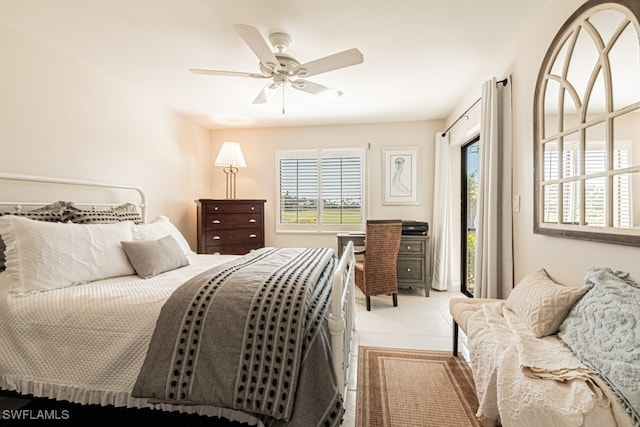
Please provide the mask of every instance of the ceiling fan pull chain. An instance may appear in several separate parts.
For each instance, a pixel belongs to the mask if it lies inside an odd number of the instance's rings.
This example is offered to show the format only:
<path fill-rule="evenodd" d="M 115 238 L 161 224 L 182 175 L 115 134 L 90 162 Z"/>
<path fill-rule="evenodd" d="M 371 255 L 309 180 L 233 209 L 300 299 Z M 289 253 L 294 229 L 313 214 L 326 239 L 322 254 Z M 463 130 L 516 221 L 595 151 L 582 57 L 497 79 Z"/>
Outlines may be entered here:
<path fill-rule="evenodd" d="M 285 115 L 285 87 L 283 87 L 282 90 L 282 114 Z"/>

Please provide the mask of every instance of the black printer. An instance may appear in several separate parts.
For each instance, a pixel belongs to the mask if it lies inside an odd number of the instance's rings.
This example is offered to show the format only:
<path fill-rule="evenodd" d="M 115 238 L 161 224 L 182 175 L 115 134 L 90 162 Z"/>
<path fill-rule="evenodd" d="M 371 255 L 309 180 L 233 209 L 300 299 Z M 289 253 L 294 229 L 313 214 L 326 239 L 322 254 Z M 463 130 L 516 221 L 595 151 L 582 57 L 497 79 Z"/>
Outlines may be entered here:
<path fill-rule="evenodd" d="M 402 221 L 402 235 L 428 235 L 428 222 L 412 221 Z"/>

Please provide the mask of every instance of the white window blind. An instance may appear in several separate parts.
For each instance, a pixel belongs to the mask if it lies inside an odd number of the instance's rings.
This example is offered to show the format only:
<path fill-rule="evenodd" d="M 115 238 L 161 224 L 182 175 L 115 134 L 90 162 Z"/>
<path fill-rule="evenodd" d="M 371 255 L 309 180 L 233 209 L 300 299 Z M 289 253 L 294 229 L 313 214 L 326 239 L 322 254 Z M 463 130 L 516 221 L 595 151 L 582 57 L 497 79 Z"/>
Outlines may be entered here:
<path fill-rule="evenodd" d="M 556 183 L 559 168 L 557 147 L 544 151 L 544 179 L 553 183 L 544 185 L 544 221 L 553 223 L 558 221 L 559 204 L 558 187 L 562 185 L 562 222 L 566 224 L 580 224 L 580 218 L 582 195 L 584 195 L 584 224 L 592 226 L 607 226 L 607 198 L 612 196 L 612 220 L 615 227 L 627 228 L 631 227 L 631 207 L 630 176 L 626 174 L 613 174 L 612 194 L 608 195 L 607 178 L 601 175 L 607 164 L 607 152 L 604 141 L 588 141 L 584 157 L 584 166 L 582 171 L 577 143 L 565 143 L 562 158 L 562 178 L 578 177 L 575 179 L 561 179 L 562 183 Z M 626 141 L 616 141 L 616 147 L 612 152 L 612 171 L 627 168 L 630 164 L 630 143 Z"/>
<path fill-rule="evenodd" d="M 337 149 L 335 150 L 281 150 L 277 152 L 278 193 L 277 231 L 325 231 L 330 232 L 361 229 L 364 223 L 363 218 L 364 194 L 363 187 L 364 149 Z"/>

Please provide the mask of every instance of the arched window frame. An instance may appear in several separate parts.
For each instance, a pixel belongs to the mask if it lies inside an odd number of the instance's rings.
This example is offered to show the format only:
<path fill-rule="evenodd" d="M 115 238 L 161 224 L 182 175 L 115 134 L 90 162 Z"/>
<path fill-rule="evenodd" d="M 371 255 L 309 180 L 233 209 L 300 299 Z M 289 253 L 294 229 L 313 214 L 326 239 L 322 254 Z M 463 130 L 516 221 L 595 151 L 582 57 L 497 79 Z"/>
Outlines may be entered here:
<path fill-rule="evenodd" d="M 566 22 L 555 37 L 546 54 L 538 75 L 534 98 L 534 232 L 538 234 L 640 246 L 640 229 L 637 218 L 640 212 L 625 214 L 625 208 L 631 211 L 638 200 L 632 200 L 633 192 L 628 193 L 628 200 L 620 200 L 621 189 L 640 179 L 640 162 L 633 161 L 625 165 L 615 164 L 624 141 L 617 141 L 614 149 L 614 120 L 627 114 L 634 113 L 640 118 L 640 97 L 630 104 L 619 107 L 614 103 L 612 86 L 622 82 L 613 80 L 608 54 L 613 43 L 602 39 L 589 18 L 601 11 L 613 9 L 623 14 L 635 31 L 640 47 L 640 2 L 629 0 L 590 0 L 577 10 Z M 599 56 L 588 80 L 582 97 L 567 75 L 579 33 L 585 31 L 597 47 Z M 546 120 L 545 100 L 549 82 L 558 87 L 557 108 L 557 122 L 552 130 Z M 599 75 L 603 78 L 606 108 L 599 115 L 589 115 L 589 102 Z M 575 106 L 576 123 L 567 124 L 564 119 L 565 97 Z M 599 150 L 587 135 L 597 127 L 604 136 Z M 601 170 L 593 171 L 587 166 L 593 161 L 604 162 Z M 640 63 L 637 72 L 632 74 L 639 81 L 633 83 L 640 87 Z M 591 212 L 596 201 L 603 204 L 595 209 L 597 216 Z M 634 149 L 640 152 L 640 138 L 635 143 Z M 638 131 L 640 135 L 640 120 L 637 120 Z M 601 188 L 603 192 L 601 197 L 596 191 Z"/>

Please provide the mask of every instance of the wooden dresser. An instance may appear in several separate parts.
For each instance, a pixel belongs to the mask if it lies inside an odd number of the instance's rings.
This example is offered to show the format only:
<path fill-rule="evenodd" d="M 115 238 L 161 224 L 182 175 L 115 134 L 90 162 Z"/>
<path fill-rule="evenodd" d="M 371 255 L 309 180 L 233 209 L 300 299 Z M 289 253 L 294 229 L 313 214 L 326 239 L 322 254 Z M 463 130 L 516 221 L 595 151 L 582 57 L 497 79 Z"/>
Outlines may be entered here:
<path fill-rule="evenodd" d="M 264 206 L 265 200 L 223 199 L 219 200 L 211 199 L 198 199 L 197 204 L 197 251 L 201 254 L 227 254 L 242 255 L 256 249 L 264 247 Z"/>

